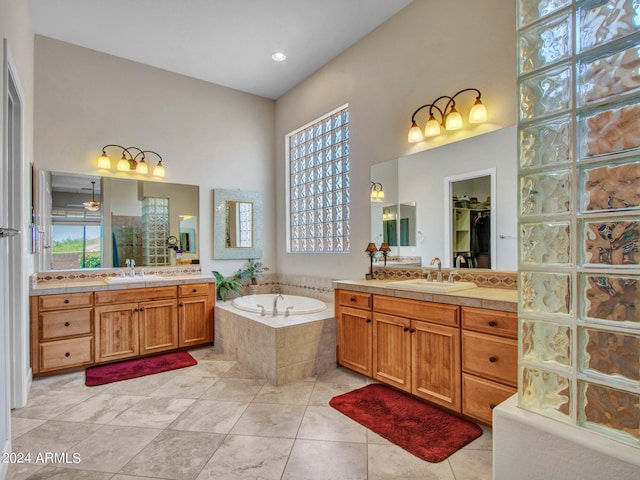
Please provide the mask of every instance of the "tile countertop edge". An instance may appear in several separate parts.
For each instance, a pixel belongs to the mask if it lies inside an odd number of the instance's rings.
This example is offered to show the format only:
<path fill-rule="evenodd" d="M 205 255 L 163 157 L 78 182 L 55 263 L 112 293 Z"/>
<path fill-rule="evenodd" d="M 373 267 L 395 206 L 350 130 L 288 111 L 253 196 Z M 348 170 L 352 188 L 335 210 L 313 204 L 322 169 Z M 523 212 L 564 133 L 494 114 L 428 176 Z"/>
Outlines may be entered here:
<path fill-rule="evenodd" d="M 390 287 L 387 280 L 333 280 L 334 288 L 384 295 L 417 300 L 489 309 L 505 311 L 516 313 L 518 304 L 518 294 L 517 290 L 499 288 L 481 287 L 448 293 L 441 293 L 419 292 L 412 290 L 406 290 L 396 286 Z"/>
<path fill-rule="evenodd" d="M 199 283 L 214 283 L 216 279 L 212 276 L 206 275 L 180 275 L 182 276 L 167 277 L 163 280 L 145 282 L 144 277 L 140 277 L 140 281 L 134 281 L 127 283 L 108 284 L 101 280 L 66 282 L 48 282 L 30 288 L 29 295 L 33 296 L 100 291 L 111 290 L 122 290 L 134 288 L 149 288 L 161 286 L 168 286 Z"/>

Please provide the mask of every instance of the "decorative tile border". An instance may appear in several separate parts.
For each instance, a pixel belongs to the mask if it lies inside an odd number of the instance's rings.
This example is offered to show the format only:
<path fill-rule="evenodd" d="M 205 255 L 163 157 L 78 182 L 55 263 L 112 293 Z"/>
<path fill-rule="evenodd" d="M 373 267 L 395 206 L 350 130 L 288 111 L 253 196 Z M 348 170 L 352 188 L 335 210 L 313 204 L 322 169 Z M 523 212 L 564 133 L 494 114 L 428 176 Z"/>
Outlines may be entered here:
<path fill-rule="evenodd" d="M 513 272 L 482 269 L 457 269 L 457 273 L 453 274 L 456 281 L 464 281 L 476 283 L 478 286 L 509 289 L 517 289 L 517 272 Z M 426 275 L 422 268 L 394 268 L 374 267 L 374 277 L 378 279 L 383 279 L 402 280 L 414 278 L 422 278 Z M 442 268 L 443 279 L 447 279 L 450 271 L 455 269 Z"/>
<path fill-rule="evenodd" d="M 32 275 L 32 284 L 40 284 L 60 282 L 100 281 L 117 274 L 117 272 L 124 269 L 113 268 L 96 270 L 89 269 L 85 270 L 67 270 L 40 272 Z M 146 275 L 158 275 L 166 277 L 190 275 L 201 275 L 201 265 L 183 265 L 185 266 L 149 267 L 137 267 L 135 270 L 138 275 L 143 269 Z"/>

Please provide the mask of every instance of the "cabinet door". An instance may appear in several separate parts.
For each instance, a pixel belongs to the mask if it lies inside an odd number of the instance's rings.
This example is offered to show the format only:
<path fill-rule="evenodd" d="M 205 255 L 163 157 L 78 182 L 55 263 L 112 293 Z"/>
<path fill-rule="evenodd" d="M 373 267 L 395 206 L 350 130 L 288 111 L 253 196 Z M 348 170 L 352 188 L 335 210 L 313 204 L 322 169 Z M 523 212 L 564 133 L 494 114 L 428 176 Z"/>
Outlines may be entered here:
<path fill-rule="evenodd" d="M 338 322 L 338 364 L 367 376 L 371 376 L 372 372 L 372 358 L 371 354 L 372 336 L 372 313 L 367 310 L 363 310 L 347 307 L 342 307 L 339 309 Z"/>
<path fill-rule="evenodd" d="M 95 307 L 95 356 L 96 362 L 103 362 L 139 356 L 138 303 L 127 303 L 115 305 Z"/>
<path fill-rule="evenodd" d="M 177 300 L 156 300 L 158 301 L 143 302 L 139 304 L 140 350 L 141 355 L 178 348 L 178 323 Z"/>
<path fill-rule="evenodd" d="M 461 387 L 460 332 L 458 328 L 428 323 L 414 320 L 411 326 L 416 330 L 412 335 L 412 393 L 415 395 L 458 412 L 461 410 Z"/>
<path fill-rule="evenodd" d="M 411 323 L 410 319 L 379 313 L 374 313 L 373 322 L 373 378 L 410 393 L 411 389 Z"/>
<path fill-rule="evenodd" d="M 182 347 L 209 343 L 213 341 L 213 331 L 211 317 L 211 311 L 207 296 L 200 296 L 181 299 L 179 305 L 179 346 Z"/>

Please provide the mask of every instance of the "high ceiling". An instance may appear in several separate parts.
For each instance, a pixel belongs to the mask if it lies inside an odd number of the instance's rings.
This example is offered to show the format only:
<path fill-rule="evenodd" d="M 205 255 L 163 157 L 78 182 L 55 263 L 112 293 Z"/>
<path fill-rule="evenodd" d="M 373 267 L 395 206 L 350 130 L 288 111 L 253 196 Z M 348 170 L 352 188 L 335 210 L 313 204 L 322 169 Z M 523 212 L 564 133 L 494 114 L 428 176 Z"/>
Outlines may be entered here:
<path fill-rule="evenodd" d="M 41 35 L 268 98 L 276 99 L 409 4 L 411 0 L 110 0 L 30 0 L 35 34 Z M 274 62 L 270 56 L 276 51 L 282 51 L 288 56 L 284 62 Z"/>

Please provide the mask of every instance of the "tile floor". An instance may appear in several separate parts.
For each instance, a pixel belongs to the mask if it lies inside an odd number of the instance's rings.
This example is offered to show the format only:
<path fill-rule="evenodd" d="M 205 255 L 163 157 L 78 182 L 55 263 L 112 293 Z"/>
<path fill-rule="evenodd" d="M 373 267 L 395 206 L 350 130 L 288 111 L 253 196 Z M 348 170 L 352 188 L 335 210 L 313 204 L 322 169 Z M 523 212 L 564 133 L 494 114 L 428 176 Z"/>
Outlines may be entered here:
<path fill-rule="evenodd" d="M 483 427 L 482 436 L 444 461 L 434 464 L 420 460 L 341 414 L 328 405 L 330 397 L 364 386 L 368 379 L 343 369 L 336 369 L 321 376 L 278 387 L 256 378 L 211 346 L 190 352 L 200 362 L 196 366 L 97 387 L 85 387 L 83 371 L 34 380 L 27 407 L 12 412 L 13 452 L 31 453 L 31 464 L 10 464 L 7 479 L 85 479 L 89 480 L 196 479 L 294 479 L 353 479 L 490 480 L 492 476 L 492 438 L 490 428 Z M 41 463 L 46 452 L 59 454 L 53 462 Z"/>

